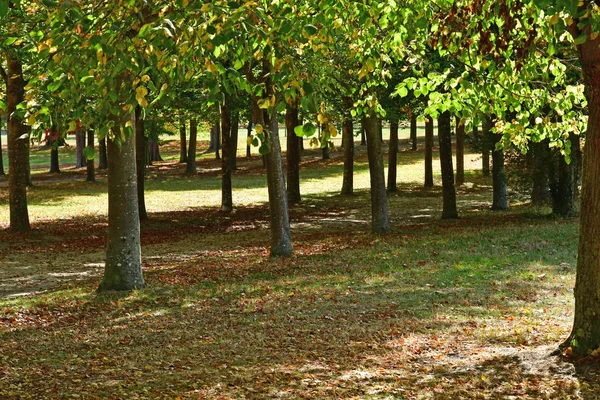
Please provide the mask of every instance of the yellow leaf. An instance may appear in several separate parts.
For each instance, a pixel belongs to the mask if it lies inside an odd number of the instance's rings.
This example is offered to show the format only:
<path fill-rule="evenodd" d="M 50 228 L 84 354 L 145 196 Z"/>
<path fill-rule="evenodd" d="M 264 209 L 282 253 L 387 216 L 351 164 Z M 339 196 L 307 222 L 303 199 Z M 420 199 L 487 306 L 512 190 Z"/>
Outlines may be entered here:
<path fill-rule="evenodd" d="M 329 124 L 329 132 L 331 137 L 336 137 L 338 133 L 337 129 L 336 128 L 333 124 Z"/>
<path fill-rule="evenodd" d="M 203 12 L 207 12 L 210 11 L 211 7 L 210 8 L 210 3 L 206 3 L 201 7 L 201 11 Z"/>
<path fill-rule="evenodd" d="M 550 23 L 553 25 L 557 24 L 559 22 L 560 18 L 559 14 L 554 14 L 550 19 Z"/>
<path fill-rule="evenodd" d="M 162 85 L 160 90 L 163 91 L 167 90 L 168 86 L 168 84 L 166 83 Z"/>
<path fill-rule="evenodd" d="M 27 125 L 32 126 L 35 124 L 36 120 L 35 116 L 32 114 L 30 114 L 27 120 Z"/>
<path fill-rule="evenodd" d="M 258 134 L 262 134 L 264 130 L 263 126 L 261 124 L 257 124 L 255 127 L 255 129 Z"/>
<path fill-rule="evenodd" d="M 141 81 L 145 83 L 149 81 L 150 81 L 150 79 L 149 75 L 144 75 L 141 77 Z"/>
<path fill-rule="evenodd" d="M 252 141 L 254 139 L 250 136 L 248 136 L 247 139 L 247 146 L 251 146 L 252 145 Z"/>

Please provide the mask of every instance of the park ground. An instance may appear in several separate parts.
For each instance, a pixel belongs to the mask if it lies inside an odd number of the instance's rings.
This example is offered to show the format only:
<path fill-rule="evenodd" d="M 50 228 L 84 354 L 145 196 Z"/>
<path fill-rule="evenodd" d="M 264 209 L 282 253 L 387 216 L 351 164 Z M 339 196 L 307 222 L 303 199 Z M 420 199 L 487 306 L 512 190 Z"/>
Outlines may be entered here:
<path fill-rule="evenodd" d="M 423 190 L 423 152 L 407 150 L 405 130 L 399 159 L 399 192 L 388 197 L 393 232 L 382 236 L 371 235 L 367 159 L 357 142 L 355 196 L 340 197 L 342 162 L 339 150 L 327 161 L 320 160 L 318 149 L 305 151 L 301 167 L 303 201 L 290 209 L 296 255 L 270 260 L 266 179 L 259 158 L 240 158 L 233 182 L 235 211 L 230 215 L 219 214 L 220 196 L 219 164 L 201 141 L 197 175 L 189 176 L 175 160 L 178 153 L 176 141 L 163 146 L 165 161 L 148 168 L 147 205 L 151 219 L 142 224 L 143 263 L 147 288 L 133 293 L 97 295 L 93 293 L 102 275 L 106 225 L 106 177 L 101 171 L 96 183 L 84 182 L 85 171 L 72 168 L 72 148 L 60 154 L 66 163 L 60 175 L 47 174 L 47 150 L 32 150 L 34 188 L 29 188 L 30 212 L 34 230 L 26 234 L 9 233 L 6 178 L 0 178 L 0 329 L 0 398 L 30 399 L 78 398 L 309 399 L 592 399 L 600 397 L 599 373 L 592 359 L 574 362 L 553 352 L 569 333 L 573 315 L 573 296 L 578 234 L 578 219 L 555 219 L 547 216 L 549 210 L 529 208 L 524 192 L 510 191 L 511 211 L 491 213 L 491 180 L 480 175 L 478 155 L 467 154 L 466 184 L 458 189 L 459 221 L 442 221 L 439 166 L 436 158 L 436 189 Z"/>

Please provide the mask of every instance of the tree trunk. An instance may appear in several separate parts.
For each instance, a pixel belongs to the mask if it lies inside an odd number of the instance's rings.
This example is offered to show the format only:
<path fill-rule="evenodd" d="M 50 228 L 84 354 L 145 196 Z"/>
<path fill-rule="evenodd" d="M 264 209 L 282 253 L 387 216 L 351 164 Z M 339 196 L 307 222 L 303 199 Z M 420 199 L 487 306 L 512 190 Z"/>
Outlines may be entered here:
<path fill-rule="evenodd" d="M 27 174 L 29 162 L 28 151 L 28 143 L 29 139 L 22 121 L 15 113 L 17 107 L 24 99 L 24 91 L 25 83 L 23 77 L 22 65 L 18 59 L 12 57 L 11 51 L 7 51 L 7 108 L 8 122 L 7 126 L 8 134 L 7 138 L 9 159 L 9 194 L 10 230 L 23 232 L 30 230 L 27 203 Z"/>
<path fill-rule="evenodd" d="M 94 158 L 86 160 L 87 167 L 86 174 L 86 181 L 91 182 L 95 182 L 95 162 Z M 94 151 L 94 131 L 90 129 L 87 132 L 87 147 Z"/>
<path fill-rule="evenodd" d="M 180 120 L 180 156 L 179 163 L 187 163 L 187 153 L 186 132 L 186 128 L 185 119 L 182 117 Z"/>
<path fill-rule="evenodd" d="M 252 122 L 250 121 L 248 122 L 247 131 L 247 138 L 250 138 L 252 135 Z M 250 143 L 249 145 L 247 141 L 246 150 L 246 156 L 247 158 L 251 158 L 251 148 Z"/>
<path fill-rule="evenodd" d="M 550 174 L 550 188 L 552 199 L 552 207 L 553 215 L 560 217 L 568 217 L 573 216 L 575 212 L 574 199 L 574 186 L 573 182 L 574 170 L 573 166 L 568 164 L 563 155 L 556 151 L 553 155 L 551 162 L 549 163 L 550 167 L 549 176 Z"/>
<path fill-rule="evenodd" d="M 463 121 L 457 117 L 456 120 L 456 184 L 457 186 L 461 186 L 464 182 L 464 147 L 465 127 Z"/>
<path fill-rule="evenodd" d="M 287 256 L 293 254 L 292 240 L 290 224 L 284 172 L 279 137 L 277 117 L 277 112 L 274 107 L 269 121 L 265 121 L 263 110 L 258 108 L 257 97 L 253 97 L 253 117 L 256 124 L 261 124 L 265 129 L 269 146 L 269 151 L 264 158 L 266 163 L 270 213 L 271 247 L 270 256 Z M 267 94 L 269 97 L 274 95 L 272 87 L 267 77 Z M 267 76 L 269 69 L 268 62 L 264 62 L 264 72 Z"/>
<path fill-rule="evenodd" d="M 364 126 L 365 125 L 361 126 L 361 141 L 360 145 L 363 146 L 365 146 L 367 144 L 366 141 L 366 131 Z"/>
<path fill-rule="evenodd" d="M 487 140 L 486 140 L 492 153 L 492 167 L 493 189 L 493 195 L 492 210 L 501 211 L 508 209 L 507 190 L 505 170 L 504 159 L 504 153 L 502 149 L 496 151 L 496 144 L 502 140 L 502 136 L 491 132 L 493 125 L 493 120 L 489 119 L 486 123 Z"/>
<path fill-rule="evenodd" d="M 148 154 L 147 159 L 147 164 L 152 166 L 152 162 L 159 161 L 164 161 L 161 156 L 160 154 L 160 150 L 159 143 L 155 141 L 150 137 L 148 137 L 147 140 L 148 144 L 147 153 Z"/>
<path fill-rule="evenodd" d="M 350 110 L 352 107 L 352 100 L 346 96 L 343 100 L 344 108 L 344 118 L 342 128 L 342 132 L 344 144 L 344 162 L 343 183 L 341 191 L 341 194 L 348 196 L 353 194 L 353 175 L 354 143 L 353 122 L 350 114 Z"/>
<path fill-rule="evenodd" d="M 546 200 L 550 197 L 548 166 L 551 162 L 550 157 L 549 141 L 547 139 L 541 142 L 532 143 L 531 147 L 532 153 L 532 187 L 531 198 L 532 206 L 539 207 L 543 205 Z"/>
<path fill-rule="evenodd" d="M 287 106 L 285 119 L 287 132 L 287 151 L 286 155 L 287 161 L 287 193 L 289 204 L 295 204 L 301 201 L 299 168 L 300 160 L 300 147 L 299 138 L 295 133 L 294 128 L 299 125 L 297 104 Z"/>
<path fill-rule="evenodd" d="M 482 172 L 483 176 L 490 176 L 490 152 L 489 135 L 489 131 L 493 125 L 485 121 L 482 125 L 481 145 L 482 157 Z"/>
<path fill-rule="evenodd" d="M 219 120 L 216 125 L 215 147 L 215 159 L 217 160 L 221 159 L 220 154 L 220 150 L 221 132 L 222 128 Z"/>
<path fill-rule="evenodd" d="M 458 216 L 456 205 L 456 194 L 454 182 L 454 177 L 452 161 L 451 125 L 451 117 L 450 112 L 446 111 L 439 116 L 438 123 L 438 136 L 440 156 L 440 162 L 442 175 L 443 195 L 443 206 L 442 219 L 456 219 Z"/>
<path fill-rule="evenodd" d="M 387 192 L 397 192 L 397 164 L 398 142 L 398 134 L 399 126 L 398 121 L 392 121 L 390 124 L 390 138 L 389 142 L 388 165 L 388 173 Z"/>
<path fill-rule="evenodd" d="M 239 136 L 239 110 L 236 109 L 232 112 L 231 117 L 231 141 L 230 158 L 231 162 L 230 163 L 232 172 L 237 170 L 237 156 Z"/>
<path fill-rule="evenodd" d="M 197 172 L 196 165 L 196 160 L 197 138 L 197 121 L 195 118 L 191 118 L 189 123 L 190 131 L 189 139 L 188 154 L 186 160 L 186 174 L 193 174 Z"/>
<path fill-rule="evenodd" d="M 231 158 L 232 148 L 231 132 L 232 128 L 231 123 L 231 118 L 229 105 L 230 101 L 230 97 L 225 94 L 225 101 L 221 108 L 220 119 L 221 117 L 222 143 L 222 158 L 221 162 L 222 172 L 222 198 L 221 211 L 227 213 L 231 212 L 233 210 L 232 189 L 232 163 Z"/>
<path fill-rule="evenodd" d="M 50 158 L 50 168 L 49 172 L 52 173 L 60 173 L 59 161 L 58 144 L 59 143 L 53 143 L 51 147 Z"/>
<path fill-rule="evenodd" d="M 369 115 L 365 116 L 363 122 L 367 137 L 367 148 L 369 165 L 371 198 L 372 220 L 372 232 L 378 234 L 384 233 L 390 230 L 387 199 L 385 184 L 385 175 L 384 170 L 382 144 L 380 138 L 378 127 L 378 121 L 374 111 L 370 111 Z"/>
<path fill-rule="evenodd" d="M 417 115 L 413 113 L 412 115 L 411 113 L 410 130 L 411 148 L 413 151 L 417 150 Z"/>
<path fill-rule="evenodd" d="M 581 179 L 582 156 L 581 147 L 581 136 L 571 132 L 569 140 L 571 141 L 571 166 L 573 173 L 573 197 L 575 198 L 579 197 L 579 187 Z M 1 162 L 1 156 L 0 159 Z"/>
<path fill-rule="evenodd" d="M 109 208 L 106 259 L 104 275 L 97 292 L 116 290 L 120 291 L 144 288 L 145 284 L 142 273 L 139 216 L 137 196 L 137 183 L 135 145 L 135 138 L 127 135 L 119 147 L 112 139 L 107 140 L 108 164 L 108 204 Z M 135 114 L 127 114 L 124 122 L 115 117 L 115 124 L 112 129 L 115 137 L 120 137 L 122 128 L 128 120 L 135 125 Z"/>
<path fill-rule="evenodd" d="M 106 140 L 106 138 L 102 138 L 99 142 L 99 162 L 98 169 L 100 170 L 107 169 L 108 165 L 107 161 Z"/>
<path fill-rule="evenodd" d="M 86 146 L 86 133 L 84 129 L 78 127 L 75 132 L 76 140 L 76 167 L 78 168 L 87 167 L 87 161 L 83 153 L 84 149 Z"/>
<path fill-rule="evenodd" d="M 591 351 L 598 349 L 600 344 L 600 244 L 598 227 L 600 226 L 600 161 L 600 38 L 590 39 L 578 47 L 583 73 L 589 112 L 588 125 L 585 141 L 583 160 L 581 203 L 580 213 L 582 217 L 580 221 L 579 246 L 577 262 L 577 273 L 575 289 L 575 313 L 572 333 L 564 344 L 571 347 L 574 353 L 580 356 L 586 356 Z"/>
<path fill-rule="evenodd" d="M 431 116 L 426 116 L 425 135 L 425 177 L 424 186 L 427 188 L 434 186 L 433 177 L 433 169 L 432 165 L 433 153 L 434 132 L 433 120 Z"/>
<path fill-rule="evenodd" d="M 136 164 L 137 186 L 137 196 L 139 216 L 139 221 L 144 221 L 148 219 L 148 216 L 145 204 L 145 179 L 146 159 L 147 139 L 145 135 L 145 128 L 143 119 L 141 117 L 141 110 L 140 106 L 137 106 L 135 112 L 135 156 Z"/>
<path fill-rule="evenodd" d="M 0 176 L 4 176 L 5 174 L 3 162 L 2 141 L 1 134 L 1 133 L 0 134 Z M 0 119 L 0 133 L 2 130 L 2 127 L 3 119 L 1 116 Z"/>

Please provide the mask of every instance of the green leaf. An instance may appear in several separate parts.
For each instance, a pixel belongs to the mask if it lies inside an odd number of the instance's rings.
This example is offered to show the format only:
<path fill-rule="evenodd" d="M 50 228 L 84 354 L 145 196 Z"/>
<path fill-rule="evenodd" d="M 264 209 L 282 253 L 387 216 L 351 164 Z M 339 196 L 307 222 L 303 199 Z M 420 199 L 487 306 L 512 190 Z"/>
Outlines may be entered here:
<path fill-rule="evenodd" d="M 93 147 L 85 147 L 83 150 L 83 154 L 86 159 L 89 160 L 94 160 L 95 156 L 95 151 Z"/>
<path fill-rule="evenodd" d="M 317 29 L 314 25 L 308 24 L 309 25 L 305 25 L 303 29 L 309 36 L 313 36 L 317 34 L 318 32 L 318 27 Z"/>
<path fill-rule="evenodd" d="M 574 43 L 577 45 L 581 45 L 586 42 L 588 37 L 587 34 L 583 33 L 582 32 L 574 41 Z"/>
<path fill-rule="evenodd" d="M 400 97 L 406 97 L 408 94 L 408 89 L 405 87 L 403 86 L 399 88 L 397 92 Z"/>
<path fill-rule="evenodd" d="M 8 5 L 8 0 L 0 0 L 0 18 L 4 17 L 8 12 L 9 4 Z"/>
<path fill-rule="evenodd" d="M 314 135 L 317 129 L 315 125 L 309 122 L 307 123 L 305 123 L 302 127 L 303 135 L 307 137 Z"/>
<path fill-rule="evenodd" d="M 262 155 L 264 155 L 268 153 L 269 151 L 269 147 L 267 143 L 263 143 L 259 148 L 259 153 Z"/>

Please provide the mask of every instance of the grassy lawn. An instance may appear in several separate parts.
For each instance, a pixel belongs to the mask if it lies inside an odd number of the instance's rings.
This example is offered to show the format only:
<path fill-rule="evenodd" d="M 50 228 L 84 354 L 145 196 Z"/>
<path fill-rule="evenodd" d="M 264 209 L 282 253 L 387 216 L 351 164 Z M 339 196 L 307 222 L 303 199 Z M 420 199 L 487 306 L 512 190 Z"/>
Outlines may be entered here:
<path fill-rule="evenodd" d="M 572 319 L 578 220 L 553 220 L 519 202 L 520 194 L 511 192 L 512 207 L 510 212 L 493 213 L 488 210 L 491 202 L 490 180 L 479 175 L 477 154 L 467 155 L 467 185 L 458 190 L 460 221 L 441 221 L 441 189 L 423 190 L 422 152 L 401 151 L 399 165 L 400 193 L 388 196 L 393 232 L 380 237 L 369 234 L 368 168 L 365 153 L 358 145 L 355 182 L 356 196 L 340 197 L 342 161 L 337 152 L 329 162 L 318 160 L 318 151 L 305 152 L 301 169 L 303 202 L 291 209 L 295 256 L 282 259 L 268 259 L 268 215 L 266 177 L 258 159 L 241 160 L 233 181 L 235 213 L 220 215 L 219 163 L 209 155 L 199 160 L 196 176 L 185 176 L 183 167 L 172 162 L 157 163 L 148 170 L 147 203 L 152 219 L 142 225 L 144 273 L 149 287 L 129 294 L 94 295 L 102 273 L 106 223 L 106 183 L 103 174 L 95 184 L 85 183 L 79 171 L 68 171 L 58 176 L 38 173 L 29 192 L 34 232 L 24 235 L 0 231 L 0 398 L 46 398 L 339 399 L 521 399 L 525 398 L 592 399 L 600 393 L 597 370 L 589 365 L 573 365 L 550 353 L 568 335 Z M 6 189 L 0 180 L 0 225 L 7 227 L 8 210 Z M 163 154 L 177 155 L 177 145 L 166 145 Z"/>

